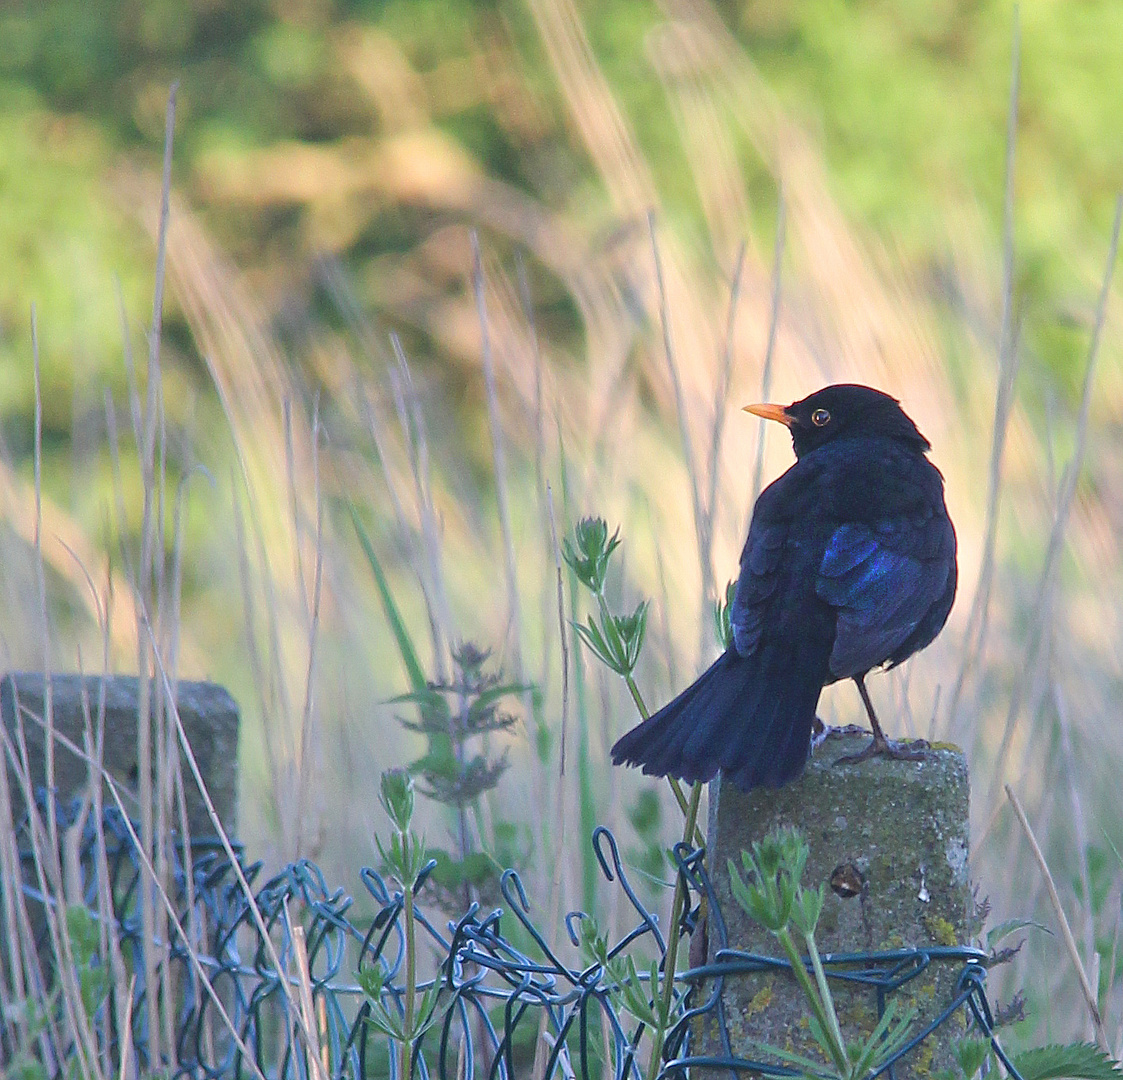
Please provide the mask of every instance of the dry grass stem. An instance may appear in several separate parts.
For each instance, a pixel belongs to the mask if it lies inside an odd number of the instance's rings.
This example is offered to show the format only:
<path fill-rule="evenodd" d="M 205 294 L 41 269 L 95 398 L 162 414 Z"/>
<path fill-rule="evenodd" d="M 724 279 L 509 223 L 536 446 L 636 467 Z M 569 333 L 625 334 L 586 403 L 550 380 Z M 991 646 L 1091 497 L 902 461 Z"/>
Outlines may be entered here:
<path fill-rule="evenodd" d="M 57 743 L 87 765 L 92 775 L 98 776 L 109 791 L 136 852 L 143 874 L 151 885 L 154 899 L 158 899 L 180 938 L 185 941 L 192 940 L 178 919 L 171 899 L 158 877 L 152 859 L 142 850 L 141 841 L 124 800 L 125 794 L 116 780 L 101 763 L 92 758 L 79 746 L 60 732 L 55 732 Z M 195 950 L 190 948 L 184 952 L 200 985 L 212 1001 L 228 1032 L 258 1080 L 266 1080 L 240 1037 L 221 1000 L 212 986 Z M 236 877 L 258 922 L 258 929 L 266 943 L 276 970 L 281 970 L 273 943 L 264 931 L 259 908 L 224 832 L 219 831 L 219 838 L 224 844 Z M 15 760 L 16 751 L 4 727 L 0 726 L 0 737 L 9 761 Z M 25 913 L 26 939 L 23 945 L 25 957 L 36 955 L 34 940 Z M 32 788 L 25 772 L 17 775 L 25 802 Z M 292 1010 L 297 1008 L 285 979 L 279 982 Z M 20 706 L 19 712 L 45 728 L 45 720 Z M 40 889 L 45 897 L 58 896 L 40 879 Z M 212 820 L 218 820 L 204 788 L 200 788 L 212 814 Z M 55 905 L 47 904 L 44 910 L 49 916 Z M 75 971 L 71 957 L 71 975 Z M 66 955 L 56 949 L 55 955 Z M 36 828 L 33 815 L 31 828 Z M 34 863 L 40 865 L 37 854 Z"/>
<path fill-rule="evenodd" d="M 1041 871 L 1069 956 L 1078 977 L 1081 989 L 1091 1017 L 1097 1044 L 1104 1052 L 1111 1053 L 1096 997 L 1080 957 L 1077 946 L 1063 908 L 1051 873 L 1021 804 L 1011 787 L 1007 784 L 1005 790 Z"/>
<path fill-rule="evenodd" d="M 1015 262 L 1014 197 L 1020 67 L 1020 20 L 1018 7 L 1014 4 L 1009 101 L 1007 116 L 1002 239 L 1003 253 L 1002 306 L 997 358 L 998 362 L 996 393 L 989 463 L 983 546 L 980 568 L 964 634 L 960 661 L 948 703 L 948 726 L 953 738 L 958 730 L 958 709 L 965 682 L 973 665 L 981 661 L 985 642 L 996 552 L 999 505 L 1002 491 L 1003 461 L 1020 357 L 1013 315 Z"/>
<path fill-rule="evenodd" d="M 986 804 L 994 806 L 998 805 L 997 791 L 1018 720 L 1022 712 L 1024 685 L 1040 686 L 1044 677 L 1044 667 L 1041 663 L 1042 650 L 1048 647 L 1051 631 L 1051 616 L 1060 558 L 1064 548 L 1067 527 L 1084 461 L 1087 442 L 1089 415 L 1096 365 L 1118 250 L 1121 226 L 1123 222 L 1123 193 L 1117 199 L 1107 262 L 1098 299 L 1086 364 L 1073 453 L 1063 472 L 1047 548 L 1037 588 L 1026 648 L 1023 678 L 1015 682 L 1012 688 L 1006 720 L 993 771 L 994 780 Z"/>
<path fill-rule="evenodd" d="M 739 308 L 746 250 L 746 245 L 743 240 L 738 247 L 734 272 L 730 288 L 729 305 L 720 374 L 715 390 L 713 405 L 713 417 L 706 473 L 708 480 L 708 490 L 705 504 L 706 534 L 710 539 L 711 551 L 709 559 L 712 566 L 712 545 L 716 526 L 719 470 L 723 436 L 732 376 L 735 341 L 736 317 Z M 721 599 L 719 591 L 715 588 L 715 599 Z"/>
<path fill-rule="evenodd" d="M 774 354 L 780 320 L 782 289 L 782 269 L 786 237 L 787 212 L 784 186 L 780 185 L 778 196 L 776 230 L 774 246 L 770 296 L 768 337 L 761 372 L 761 401 L 766 402 L 770 399 Z M 767 425 L 761 422 L 758 426 L 752 491 L 748 509 L 750 514 L 762 488 L 765 442 Z"/>
<path fill-rule="evenodd" d="M 699 473 L 690 432 L 689 420 L 672 337 L 666 287 L 655 223 L 655 212 L 649 210 L 647 220 L 654 266 L 664 352 L 672 386 L 684 459 L 690 483 L 691 501 L 701 574 L 703 606 L 712 601 L 716 595 L 713 575 L 712 534 L 709 518 L 702 504 L 701 477 Z M 707 629 L 703 618 L 700 622 L 699 663 L 705 657 L 707 649 Z"/>
<path fill-rule="evenodd" d="M 293 959 L 296 970 L 299 993 L 300 1006 L 307 1051 L 305 1055 L 306 1068 L 312 1074 L 313 1080 L 325 1080 L 317 1020 L 314 1006 L 305 932 L 303 925 L 292 921 L 287 899 L 283 905 L 284 916 L 293 944 Z"/>
<path fill-rule="evenodd" d="M 1098 953 L 1095 947 L 1095 921 L 1088 858 L 1088 831 L 1083 801 L 1080 794 L 1068 707 L 1062 686 L 1054 681 L 1052 689 L 1059 730 L 1065 771 L 1072 810 L 1072 820 L 1084 908 L 1082 922 L 1084 953 L 1089 963 L 1098 962 Z M 1098 986 L 1098 979 L 1093 979 L 1093 984 Z"/>
<path fill-rule="evenodd" d="M 170 683 L 155 644 L 150 625 L 146 623 L 145 628 L 153 645 L 153 654 L 169 713 L 174 723 L 181 749 L 207 811 L 209 818 L 249 907 L 257 930 L 261 937 L 270 961 L 278 972 L 282 970 L 281 962 L 258 905 L 211 798 L 173 697 Z M 287 980 L 281 979 L 280 985 L 290 1012 L 298 1016 L 305 1039 L 311 1036 L 304 1026 Z M 186 938 L 182 928 L 177 922 L 177 930 Z M 174 919 L 169 900 L 166 906 Z"/>
<path fill-rule="evenodd" d="M 128 1067 L 130 1056 L 133 1046 L 132 1023 L 132 1012 L 136 981 L 136 976 L 134 973 L 129 979 L 127 993 L 125 1000 L 121 1037 L 121 1048 L 118 1075 L 118 1080 L 125 1080 L 129 1073 Z"/>
<path fill-rule="evenodd" d="M 509 504 L 509 483 L 488 316 L 485 278 L 478 234 L 473 229 L 470 234 L 473 261 L 472 281 L 481 338 L 481 353 L 490 430 L 497 506 L 504 556 L 504 570 L 508 604 L 508 621 L 512 668 L 519 684 L 526 683 L 522 657 L 522 620 L 516 566 L 516 559 Z"/>
<path fill-rule="evenodd" d="M 312 459 L 311 465 L 316 513 L 315 562 L 313 576 L 311 610 L 306 609 L 307 639 L 307 662 L 305 672 L 305 687 L 298 754 L 299 769 L 296 808 L 296 853 L 301 854 L 307 822 L 308 802 L 315 775 L 315 749 L 318 743 L 314 729 L 316 722 L 314 703 L 317 651 L 320 627 L 324 555 L 323 502 L 320 484 L 320 430 L 319 395 L 313 402 L 312 437 L 311 441 Z M 295 551 L 300 552 L 300 525 L 296 517 L 296 497 L 292 501 L 294 520 Z M 299 571 L 300 593 L 303 601 L 307 605 L 303 567 L 301 563 Z"/>
<path fill-rule="evenodd" d="M 562 697 L 560 739 L 554 818 L 551 842 L 557 852 L 567 852 L 568 795 L 566 774 L 569 701 L 569 669 L 568 630 L 565 615 L 561 550 L 558 542 L 552 490 L 547 482 L 546 489 L 546 501 L 555 572 L 557 608 L 562 665 Z M 548 927 L 552 930 L 552 947 L 557 948 L 563 932 L 561 914 L 565 905 L 565 878 L 567 859 L 560 857 L 553 860 L 553 869 L 550 876 L 549 915 Z M 548 1049 L 546 1040 L 548 1018 L 544 1009 L 540 1019 L 535 1047 L 534 1078 L 544 1078 Z"/>
<path fill-rule="evenodd" d="M 565 777 L 568 718 L 569 714 L 569 667 L 568 630 L 565 615 L 561 554 L 558 540 L 552 490 L 549 484 L 546 484 L 546 495 L 550 534 L 555 568 L 557 611 L 562 664 L 561 691 L 561 721 L 559 747 L 559 779 Z"/>
<path fill-rule="evenodd" d="M 435 680 L 443 683 L 448 677 L 450 647 L 457 639 L 445 584 L 438 517 L 433 502 L 428 443 L 422 410 L 418 401 L 406 355 L 397 334 L 391 334 L 391 343 L 398 365 L 397 372 L 391 371 L 391 383 L 400 423 L 408 451 L 420 525 L 421 547 L 433 602 L 428 612 L 433 645 Z"/>

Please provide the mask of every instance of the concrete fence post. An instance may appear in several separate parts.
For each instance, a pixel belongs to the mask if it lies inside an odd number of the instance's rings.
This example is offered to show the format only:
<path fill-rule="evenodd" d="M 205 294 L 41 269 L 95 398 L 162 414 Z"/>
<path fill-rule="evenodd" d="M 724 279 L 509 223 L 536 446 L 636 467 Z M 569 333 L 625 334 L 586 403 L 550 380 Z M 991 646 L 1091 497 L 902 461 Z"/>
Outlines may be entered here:
<path fill-rule="evenodd" d="M 131 795 L 125 809 L 135 818 L 137 814 L 137 790 L 140 764 L 137 758 L 139 679 L 131 676 L 84 676 L 59 674 L 51 677 L 53 722 L 57 732 L 79 747 L 83 746 L 87 712 L 95 725 L 103 683 L 105 695 L 104 767 Z M 178 712 L 218 816 L 228 834 L 236 837 L 237 783 L 237 759 L 239 720 L 237 705 L 227 691 L 214 683 L 184 681 L 178 684 Z M 5 727 L 14 737 L 21 712 L 33 786 L 39 787 L 46 783 L 45 756 L 46 732 L 43 725 L 46 681 L 42 673 L 9 673 L 0 680 L 0 710 Z M 57 797 L 64 801 L 78 794 L 88 786 L 88 764 L 56 739 L 55 754 L 55 785 Z M 213 834 L 215 830 L 189 768 L 183 766 L 189 827 L 193 838 Z M 11 784 L 17 819 L 24 810 L 17 785 Z M 104 804 L 114 805 L 107 791 Z M 158 692 L 153 686 L 153 701 Z"/>
<path fill-rule="evenodd" d="M 728 785 L 711 787 L 708 862 L 720 908 L 726 920 L 730 948 L 774 956 L 782 955 L 774 937 L 747 917 L 730 892 L 728 859 L 741 868 L 740 853 L 778 826 L 798 826 L 811 848 L 803 884 L 826 884 L 826 900 L 815 939 L 821 954 L 888 950 L 912 946 L 969 944 L 979 928 L 967 873 L 969 785 L 965 756 L 953 747 L 936 747 L 920 762 L 880 759 L 835 765 L 836 760 L 868 746 L 869 736 L 849 730 L 829 735 L 816 752 L 800 780 L 780 790 L 755 790 L 746 795 Z M 723 999 L 734 1054 L 759 1060 L 762 1055 L 753 1043 L 764 1043 L 819 1058 L 808 1028 L 808 1008 L 790 973 L 783 972 L 727 977 Z M 918 1021 L 934 1018 L 952 1000 L 962 963 L 934 961 L 928 969 L 894 993 L 904 1006 L 917 1009 Z M 954 1064 L 954 1041 L 964 1033 L 962 1011 L 893 1069 L 896 1080 L 926 1080 L 932 1071 Z M 871 1030 L 877 1019 L 876 993 L 866 987 L 839 984 L 832 984 L 844 1037 L 851 1040 Z M 709 1018 L 696 1030 L 701 1053 L 720 1053 L 715 1019 Z M 709 960 L 719 946 L 710 935 Z"/>

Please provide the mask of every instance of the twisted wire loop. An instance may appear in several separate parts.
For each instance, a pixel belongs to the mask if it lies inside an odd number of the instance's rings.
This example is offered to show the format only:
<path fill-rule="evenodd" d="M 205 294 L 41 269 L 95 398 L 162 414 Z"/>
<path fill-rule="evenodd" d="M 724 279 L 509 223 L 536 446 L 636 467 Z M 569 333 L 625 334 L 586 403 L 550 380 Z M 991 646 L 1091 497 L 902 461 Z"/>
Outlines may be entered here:
<path fill-rule="evenodd" d="M 84 822 L 79 849 L 82 905 L 97 918 L 99 890 L 108 884 L 125 966 L 136 981 L 128 1030 L 140 1069 L 193 1080 L 241 1079 L 256 1072 L 278 1080 L 401 1080 L 400 1054 L 372 1018 L 386 1022 L 405 1017 L 406 949 L 404 898 L 375 869 L 363 868 L 359 905 L 341 889 L 331 890 L 319 868 L 305 860 L 292 863 L 247 897 L 224 850 L 215 840 L 195 840 L 187 861 L 181 848 L 172 850 L 169 894 L 186 938 L 169 923 L 166 953 L 175 1000 L 174 1050 L 158 1062 L 149 1054 L 151 1026 L 158 1023 L 144 979 L 140 909 L 146 878 L 129 830 L 116 809 L 106 809 L 100 822 Z M 437 997 L 432 1023 L 414 1047 L 410 1072 L 419 1080 L 509 1080 L 534 1075 L 550 1080 L 641 1080 L 640 1042 L 646 1027 L 629 1009 L 616 957 L 639 952 L 660 963 L 667 949 L 663 928 L 632 886 L 613 833 L 599 827 L 592 836 L 594 854 L 607 881 L 616 884 L 630 905 L 631 927 L 594 962 L 575 967 L 536 925 L 523 881 L 512 869 L 499 879 L 503 905 L 485 913 L 474 903 L 456 922 L 429 916 L 416 904 L 417 954 L 428 975 L 416 983 L 418 998 L 431 988 Z M 731 1043 L 722 1003 L 724 980 L 739 974 L 789 968 L 786 961 L 731 949 L 701 850 L 678 844 L 672 855 L 692 894 L 679 933 L 694 933 L 705 911 L 709 939 L 719 944 L 711 960 L 676 977 L 676 1022 L 666 1036 L 660 1078 L 685 1078 L 692 1066 L 781 1077 L 796 1075 L 790 1067 L 739 1057 Z M 963 1007 L 1015 1080 L 1020 1080 L 994 1035 L 994 1019 L 985 991 L 985 953 L 967 946 L 823 955 L 828 978 L 868 986 L 882 1011 L 890 995 L 934 962 L 961 965 L 954 998 L 878 1071 L 884 1073 Z M 116 1071 L 125 1022 L 111 993 L 91 1018 L 92 1028 Z M 721 1052 L 697 1054 L 690 1044 L 700 1022 L 716 1020 Z M 23 846 L 23 891 L 30 911 L 43 904 L 31 853 Z M 0 1022 L 0 1065 L 18 1048 L 18 1033 L 6 1015 Z M 359 984 L 360 973 L 371 966 L 379 972 L 377 1000 L 369 1000 Z M 579 946 L 584 912 L 570 912 L 564 923 L 570 945 Z M 238 865 L 253 890 L 262 864 L 246 862 L 236 846 Z M 74 826 L 80 809 L 76 804 L 59 809 L 61 827 Z M 64 1064 L 73 1047 L 52 1044 L 49 1058 Z M 296 926 L 302 927 L 308 966 L 302 974 Z M 655 997 L 649 974 L 638 974 L 641 996 Z M 41 957 L 50 957 L 45 927 L 35 941 Z M 206 973 L 215 997 L 199 982 L 192 955 Z M 302 984 L 311 989 L 311 1015 L 300 1005 Z M 38 1043 L 68 1029 L 61 1023 L 48 1026 Z M 107 883 L 98 880 L 100 829 Z M 4 883 L 0 881 L 0 941 L 4 937 Z M 220 1000 L 239 1039 L 235 1040 L 213 997 Z M 352 917 L 352 906 L 375 911 L 373 918 Z M 237 1040 L 255 1060 L 246 1062 Z"/>

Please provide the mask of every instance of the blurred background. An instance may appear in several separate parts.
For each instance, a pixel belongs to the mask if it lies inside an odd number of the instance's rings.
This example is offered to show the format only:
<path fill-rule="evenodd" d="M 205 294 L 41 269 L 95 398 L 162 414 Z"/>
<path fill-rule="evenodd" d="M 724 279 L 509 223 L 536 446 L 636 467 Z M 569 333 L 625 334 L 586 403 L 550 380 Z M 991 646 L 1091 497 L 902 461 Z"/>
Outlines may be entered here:
<path fill-rule="evenodd" d="M 1123 7 L 1109 0 L 1025 5 L 985 2 L 438 0 L 8 1 L 0 12 L 0 641 L 6 669 L 42 668 L 44 611 L 36 585 L 33 304 L 42 404 L 42 513 L 50 662 L 55 669 L 136 671 L 139 555 L 155 513 L 163 640 L 176 675 L 223 682 L 242 705 L 240 835 L 270 866 L 306 854 L 346 889 L 376 853 L 378 773 L 432 751 L 425 733 L 408 730 L 411 650 L 426 677 L 464 694 L 465 641 L 485 652 L 517 723 L 478 740 L 483 795 L 425 802 L 429 842 L 490 866 L 518 864 L 544 897 L 560 850 L 562 903 L 617 916 L 587 850 L 593 824 L 611 825 L 655 895 L 679 815 L 664 788 L 609 768 L 606 748 L 637 719 L 630 693 L 569 636 L 570 675 L 564 704 L 554 545 L 589 513 L 622 530 L 606 598 L 620 613 L 652 601 L 637 683 L 652 708 L 686 685 L 717 652 L 711 608 L 735 570 L 755 491 L 791 463 L 789 440 L 739 411 L 762 396 L 786 403 L 832 381 L 865 381 L 895 394 L 931 440 L 960 537 L 960 595 L 946 631 L 929 650 L 870 686 L 889 731 L 962 744 L 972 767 L 973 874 L 993 919 L 1053 919 L 1002 785 L 1018 790 L 1045 849 L 1115 1040 L 1123 1037 L 1119 772 L 1123 764 L 1123 637 L 1119 532 L 1123 524 L 1123 358 L 1118 287 L 1109 297 L 1094 370 L 1088 365 L 1123 164 Z M 1084 1033 L 1075 982 L 1058 938 L 1030 929 L 1026 948 L 994 977 L 1000 999 L 1026 991 L 1026 1038 Z M 150 349 L 166 109 L 178 82 L 162 334 Z M 860 700 L 847 684 L 825 691 L 819 713 L 831 723 L 860 722 Z M 592 603 L 564 572 L 564 619 L 582 618 Z"/>

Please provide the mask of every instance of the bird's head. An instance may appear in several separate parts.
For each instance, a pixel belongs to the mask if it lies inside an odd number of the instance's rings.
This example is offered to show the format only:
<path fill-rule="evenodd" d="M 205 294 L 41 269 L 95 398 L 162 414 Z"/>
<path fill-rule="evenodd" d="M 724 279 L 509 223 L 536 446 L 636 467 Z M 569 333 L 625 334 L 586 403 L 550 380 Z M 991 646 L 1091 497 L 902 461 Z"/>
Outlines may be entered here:
<path fill-rule="evenodd" d="M 823 388 L 805 398 L 790 405 L 758 404 L 746 406 L 744 411 L 785 424 L 791 431 L 794 452 L 797 458 L 837 439 L 867 436 L 879 436 L 902 441 L 922 452 L 930 449 L 930 444 L 894 398 L 870 387 L 856 384 L 835 384 Z"/>

